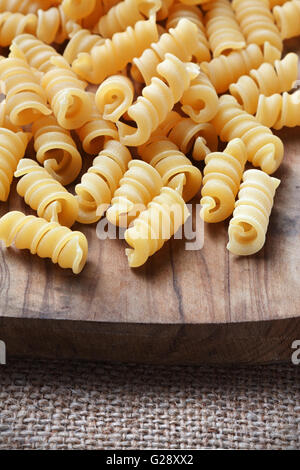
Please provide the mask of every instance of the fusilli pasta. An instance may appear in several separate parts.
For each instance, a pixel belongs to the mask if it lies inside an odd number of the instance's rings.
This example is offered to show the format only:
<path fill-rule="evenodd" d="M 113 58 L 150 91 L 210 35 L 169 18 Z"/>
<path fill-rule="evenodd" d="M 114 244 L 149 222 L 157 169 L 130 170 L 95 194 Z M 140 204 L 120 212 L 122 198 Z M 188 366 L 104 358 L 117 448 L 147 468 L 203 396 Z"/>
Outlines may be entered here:
<path fill-rule="evenodd" d="M 97 34 L 91 34 L 89 30 L 85 29 L 81 29 L 76 31 L 70 35 L 70 40 L 67 45 L 64 51 L 63 55 L 69 64 L 72 64 L 74 60 L 78 57 L 79 53 L 84 52 L 90 52 L 94 46 L 98 46 L 103 44 L 105 40 Z"/>
<path fill-rule="evenodd" d="M 197 123 L 202 123 L 210 121 L 216 114 L 218 110 L 218 96 L 213 86 L 208 78 L 204 73 L 200 72 L 196 78 L 191 83 L 188 89 L 184 92 L 180 101 L 182 105 L 181 110 L 185 113 Z"/>
<path fill-rule="evenodd" d="M 300 35 L 300 0 L 292 0 L 288 1 L 281 6 L 276 6 L 273 11 L 276 23 L 280 31 L 282 39 L 286 39 L 298 36 Z"/>
<path fill-rule="evenodd" d="M 61 268 L 71 268 L 74 274 L 79 274 L 85 265 L 88 251 L 88 245 L 87 240 L 83 233 L 76 231 L 71 231 L 70 229 L 55 222 L 49 222 L 44 219 L 33 216 L 25 216 L 22 212 L 12 211 L 3 216 L 0 220 L 0 239 L 4 241 L 7 247 L 11 246 L 13 243 L 17 249 L 29 249 L 32 254 L 36 254 L 42 258 L 50 258 L 53 263 L 57 263 Z"/>
<path fill-rule="evenodd" d="M 236 195 L 237 195 L 247 159 L 247 154 L 245 146 L 241 139 L 233 139 L 227 146 L 224 152 L 218 152 L 212 153 L 206 156 L 205 163 L 203 185 L 201 193 L 202 197 L 200 202 L 202 207 L 200 214 L 204 221 L 211 223 L 216 223 L 224 220 L 231 215 L 234 209 Z"/>
<path fill-rule="evenodd" d="M 117 122 L 120 118 L 128 109 L 132 104 L 134 96 L 134 90 L 132 82 L 126 76 L 116 75 L 108 78 L 100 85 L 96 93 L 95 99 L 98 110 L 103 116 L 104 119 L 114 122 Z"/>
<path fill-rule="evenodd" d="M 283 127 L 295 127 L 300 125 L 300 115 L 299 111 L 300 107 L 300 89 L 291 94 L 284 92 L 283 95 L 275 94 L 269 97 L 262 95 L 259 98 L 256 118 L 259 122 L 268 127 L 272 127 L 277 130 L 281 129 Z"/>
<path fill-rule="evenodd" d="M 235 255 L 250 255 L 259 251 L 263 246 L 265 242 L 267 228 L 269 223 L 269 219 L 273 204 L 275 192 L 280 183 L 279 179 L 272 177 L 261 171 L 257 170 L 247 170 L 243 176 L 243 182 L 240 188 L 238 199 L 235 205 L 235 209 L 233 213 L 233 217 L 230 222 L 228 231 L 229 235 L 229 242 L 226 248 Z"/>
<path fill-rule="evenodd" d="M 116 140 L 109 140 L 105 144 L 103 149 L 94 160 L 92 165 L 87 172 L 82 176 L 80 184 L 76 185 L 75 189 L 77 196 L 76 196 L 79 206 L 79 213 L 77 219 L 80 223 L 91 224 L 98 221 L 106 210 L 111 202 L 114 193 L 118 187 L 121 179 L 128 168 L 128 164 L 131 159 L 130 151 Z"/>

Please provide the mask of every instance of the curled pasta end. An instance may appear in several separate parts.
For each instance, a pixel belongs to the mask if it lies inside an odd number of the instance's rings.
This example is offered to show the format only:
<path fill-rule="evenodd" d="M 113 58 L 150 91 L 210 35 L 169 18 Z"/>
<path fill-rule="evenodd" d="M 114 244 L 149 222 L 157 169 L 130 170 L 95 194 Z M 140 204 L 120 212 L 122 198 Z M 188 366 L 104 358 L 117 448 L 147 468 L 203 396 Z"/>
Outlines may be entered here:
<path fill-rule="evenodd" d="M 76 231 L 76 236 L 74 236 L 74 231 L 72 238 L 68 241 L 59 254 L 58 259 L 58 263 L 62 268 L 66 268 L 71 267 L 74 274 L 79 274 L 82 270 L 86 262 L 88 250 L 88 244 L 86 238 L 82 233 Z M 70 260 L 72 260 L 72 266 L 70 266 Z"/>
<path fill-rule="evenodd" d="M 256 227 L 254 222 L 247 220 L 232 219 L 229 226 L 229 241 L 227 245 L 227 249 L 232 253 L 236 255 L 246 256 L 254 254 L 260 250 L 263 246 L 265 242 L 265 236 L 262 232 L 258 237 L 258 231 Z"/>

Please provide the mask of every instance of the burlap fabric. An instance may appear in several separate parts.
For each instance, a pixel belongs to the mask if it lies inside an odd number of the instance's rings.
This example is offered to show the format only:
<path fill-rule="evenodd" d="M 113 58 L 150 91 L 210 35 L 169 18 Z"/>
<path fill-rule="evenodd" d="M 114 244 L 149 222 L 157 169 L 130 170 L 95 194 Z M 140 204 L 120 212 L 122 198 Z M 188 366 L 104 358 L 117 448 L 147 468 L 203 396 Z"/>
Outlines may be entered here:
<path fill-rule="evenodd" d="M 201 448 L 250 449 L 300 449 L 300 366 L 281 365 L 235 368 L 181 367 L 162 367 L 152 366 L 63 362 L 10 361 L 6 367 L 0 367 L 0 449 L 197 449 Z"/>

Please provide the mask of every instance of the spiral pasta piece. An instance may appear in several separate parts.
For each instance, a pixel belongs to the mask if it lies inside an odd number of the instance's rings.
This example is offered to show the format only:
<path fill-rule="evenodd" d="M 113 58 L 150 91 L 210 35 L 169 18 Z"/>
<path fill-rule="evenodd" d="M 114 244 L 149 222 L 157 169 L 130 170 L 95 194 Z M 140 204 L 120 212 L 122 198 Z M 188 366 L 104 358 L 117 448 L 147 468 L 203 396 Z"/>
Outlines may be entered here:
<path fill-rule="evenodd" d="M 101 35 L 106 38 L 111 38 L 115 33 L 125 31 L 128 26 L 134 26 L 139 21 L 153 17 L 155 17 L 156 13 L 161 7 L 161 0 L 123 0 L 123 1 L 112 7 L 107 14 L 101 17 L 98 24 L 98 30 Z"/>
<path fill-rule="evenodd" d="M 103 149 L 94 160 L 92 165 L 87 172 L 82 176 L 81 181 L 75 188 L 76 196 L 79 206 L 79 213 L 77 218 L 78 222 L 86 224 L 91 224 L 98 221 L 108 207 L 117 188 L 121 179 L 127 170 L 131 157 L 129 150 L 117 141 L 113 140 L 109 140 L 105 144 Z"/>
<path fill-rule="evenodd" d="M 231 215 L 234 209 L 236 196 L 238 192 L 247 159 L 247 154 L 245 146 L 241 139 L 233 139 L 227 146 L 224 152 L 218 152 L 212 153 L 206 156 L 205 163 L 203 185 L 201 193 L 202 197 L 200 202 L 202 207 L 200 213 L 203 220 L 210 223 L 216 223 L 224 220 Z"/>
<path fill-rule="evenodd" d="M 168 17 L 170 9 L 172 6 L 175 0 L 161 0 L 161 6 L 156 16 L 157 17 L 157 21 L 161 21 L 166 19 Z"/>
<path fill-rule="evenodd" d="M 285 92 L 281 95 L 279 94 L 275 94 L 269 97 L 262 95 L 260 95 L 257 109 L 256 118 L 259 122 L 268 127 L 272 127 L 278 131 L 284 127 L 295 127 L 300 125 L 300 115 L 299 111 L 300 107 L 300 89 L 291 94 Z"/>
<path fill-rule="evenodd" d="M 186 63 L 191 60 L 194 53 L 199 48 L 199 38 L 197 26 L 187 19 L 181 19 L 175 29 L 171 28 L 168 33 L 163 34 L 157 42 L 152 44 L 149 48 L 144 50 L 140 57 L 136 56 L 133 60 L 133 64 L 131 70 L 131 74 L 135 80 L 146 83 L 146 85 L 150 85 L 152 77 L 158 76 L 157 67 L 164 59 L 167 53 L 171 53 Z"/>
<path fill-rule="evenodd" d="M 22 212 L 12 211 L 3 216 L 0 220 L 0 239 L 4 241 L 7 247 L 11 246 L 13 243 L 17 249 L 26 249 L 30 250 L 31 254 L 36 254 L 42 258 L 50 258 L 53 263 L 57 263 L 61 268 L 71 268 L 74 274 L 79 274 L 82 270 L 86 262 L 88 250 L 88 245 L 87 240 L 83 233 L 76 231 L 71 231 L 70 229 L 55 222 L 49 222 L 44 219 L 33 216 L 25 216 Z"/>
<path fill-rule="evenodd" d="M 125 68 L 127 64 L 133 60 L 133 58 L 139 56 L 153 41 L 157 41 L 158 37 L 156 22 L 152 19 L 145 21 L 140 21 L 135 24 L 134 28 L 128 27 L 125 32 L 117 33 L 111 39 L 106 39 L 103 45 L 94 46 L 89 53 L 80 53 L 72 65 L 73 70 L 82 78 L 87 80 L 92 83 L 99 84 L 106 78 Z"/>
<path fill-rule="evenodd" d="M 276 23 L 280 31 L 281 37 L 283 40 L 299 36 L 300 34 L 300 0 L 292 0 L 286 2 L 281 6 L 277 6 L 273 9 L 273 13 L 275 18 Z"/>
<path fill-rule="evenodd" d="M 118 140 L 119 137 L 117 128 L 114 123 L 108 121 L 104 119 L 99 113 L 96 107 L 95 101 L 95 97 L 93 93 L 89 93 L 91 98 L 92 104 L 92 111 L 89 117 L 88 122 L 84 124 L 81 128 L 75 130 L 82 144 L 82 146 L 85 152 L 92 155 L 97 155 L 103 148 L 104 144 L 107 139 L 111 139 Z"/>
<path fill-rule="evenodd" d="M 227 95 L 223 95 L 219 101 L 219 108 L 218 115 L 211 121 L 222 141 L 227 142 L 235 138 L 240 138 L 246 146 L 248 160 L 255 166 L 260 166 L 262 170 L 269 174 L 275 172 L 282 162 L 284 150 L 282 141 L 277 136 L 273 135 L 270 129 L 262 125 L 251 115 L 242 109 L 234 97 Z"/>
<path fill-rule="evenodd" d="M 62 7 L 66 15 L 70 18 L 74 20 L 78 20 L 87 17 L 92 13 L 95 8 L 96 4 L 96 0 L 63 0 L 62 3 Z"/>
<path fill-rule="evenodd" d="M 217 58 L 215 58 L 210 62 L 201 62 L 201 69 L 208 77 L 215 88 L 217 93 L 223 93 L 227 91 L 231 83 L 237 82 L 238 78 L 249 73 L 253 69 L 257 69 L 263 62 L 274 63 L 275 60 L 280 59 L 281 55 L 280 51 L 272 46 L 268 43 L 265 43 L 263 52 L 257 44 L 250 44 L 243 50 L 231 52 L 228 56 L 222 55 Z"/>
<path fill-rule="evenodd" d="M 54 48 L 49 45 L 38 39 L 32 34 L 21 34 L 14 38 L 12 42 L 18 49 L 22 51 L 29 65 L 43 73 L 45 73 L 52 69 L 55 66 L 51 60 L 53 56 L 60 57 L 58 53 Z"/>
<path fill-rule="evenodd" d="M 125 76 L 119 75 L 115 75 L 106 79 L 99 87 L 96 93 L 95 98 L 97 109 L 102 114 L 104 119 L 114 122 L 117 122 L 120 118 L 128 109 L 132 104 L 134 96 L 134 88 L 131 80 L 130 80 Z"/>
<path fill-rule="evenodd" d="M 78 56 L 82 52 L 89 53 L 94 46 L 102 45 L 106 41 L 102 37 L 97 34 L 91 34 L 89 30 L 85 29 L 80 29 L 77 31 L 75 31 L 69 35 L 70 39 L 64 51 L 63 57 L 66 59 L 69 64 L 72 64 L 73 62 Z"/>
<path fill-rule="evenodd" d="M 214 57 L 218 57 L 222 54 L 227 54 L 232 51 L 241 49 L 246 46 L 246 42 L 236 18 L 230 2 L 227 0 L 216 0 L 216 1 L 205 4 L 203 9 L 207 10 L 205 17 L 206 30 L 210 45 Z"/>
<path fill-rule="evenodd" d="M 261 171 L 257 170 L 247 170 L 243 176 L 243 180 L 233 214 L 233 217 L 230 222 L 228 231 L 229 235 L 229 241 L 227 248 L 230 252 L 236 255 L 251 255 L 257 252 L 264 246 L 268 227 L 270 214 L 272 209 L 275 192 L 280 183 L 279 179 L 272 177 Z"/>
<path fill-rule="evenodd" d="M 8 198 L 14 173 L 17 167 L 19 160 L 24 157 L 27 145 L 32 135 L 21 131 L 17 132 L 13 132 L 12 130 L 0 127 L 0 201 L 6 201 Z"/>
<path fill-rule="evenodd" d="M 0 0 L 0 12 L 7 12 L 5 11 L 14 12 L 18 12 L 24 14 L 32 13 L 36 13 L 40 9 L 46 10 L 53 6 L 55 6 L 61 2 L 52 0 L 47 1 L 47 0 L 40 1 L 38 0 Z"/>
<path fill-rule="evenodd" d="M 143 160 L 151 165 L 158 171 L 161 176 L 162 180 L 164 186 L 168 186 L 179 191 L 185 201 L 191 200 L 197 193 L 201 187 L 202 177 L 200 170 L 194 166 L 191 162 L 178 148 L 175 144 L 166 138 L 158 137 L 156 139 L 138 149 L 139 154 Z"/>
<path fill-rule="evenodd" d="M 128 116 L 135 122 L 137 127 L 135 128 L 121 122 L 117 123 L 119 134 L 120 142 L 126 145 L 131 145 L 135 146 L 142 145 L 148 141 L 152 133 L 165 119 L 168 113 L 181 98 L 185 90 L 187 90 L 191 81 L 199 74 L 199 68 L 196 64 L 190 63 L 184 63 L 172 54 L 166 54 L 165 60 L 158 65 L 157 70 L 159 74 L 165 81 L 156 77 L 153 78 L 150 85 L 143 88 L 142 95 L 138 97 L 137 101 L 128 109 Z"/>
<path fill-rule="evenodd" d="M 76 75 L 71 69 L 65 60 L 61 57 L 52 56 L 51 61 L 54 67 L 46 73 L 42 78 L 41 83 L 44 88 L 54 114 L 59 124 L 64 128 L 69 130 L 78 128 L 85 124 L 89 120 L 89 116 L 92 110 L 92 106 L 90 98 L 85 89 L 87 84 L 78 79 Z"/>
<path fill-rule="evenodd" d="M 147 210 L 143 211 L 135 220 L 132 227 L 128 228 L 125 233 L 125 240 L 132 248 L 126 249 L 126 254 L 128 258 L 129 266 L 133 268 L 141 266 L 146 262 L 148 258 L 161 249 L 165 242 L 170 239 L 185 222 L 189 216 L 189 212 L 183 199 L 177 191 L 169 187 L 164 187 L 159 195 L 154 198 L 149 204 Z"/>
<path fill-rule="evenodd" d="M 292 89 L 298 76 L 298 56 L 294 53 L 289 53 L 280 61 L 275 61 L 274 65 L 264 63 L 256 70 L 250 70 L 250 76 L 244 75 L 235 83 L 230 85 L 229 89 L 231 93 L 249 114 L 255 114 L 257 107 L 260 93 L 267 96 L 277 93 L 281 93 Z"/>
<path fill-rule="evenodd" d="M 30 159 L 22 158 L 19 163 L 16 171 L 14 174 L 17 178 L 21 177 L 17 185 L 17 192 L 31 208 L 37 211 L 38 216 L 44 218 L 50 222 L 55 222 L 70 227 L 74 224 L 78 214 L 78 204 L 76 198 L 70 193 L 43 168 L 36 162 Z"/>
<path fill-rule="evenodd" d="M 208 40 L 206 36 L 206 31 L 203 22 L 203 16 L 199 8 L 195 6 L 191 6 L 180 3 L 176 3 L 170 8 L 169 14 L 166 25 L 168 29 L 172 28 L 176 28 L 181 19 L 186 19 L 193 23 L 197 26 L 198 30 L 198 44 L 197 49 L 193 50 L 193 56 L 196 58 L 197 62 L 209 61 L 211 57 Z"/>
<path fill-rule="evenodd" d="M 34 148 L 37 153 L 36 157 L 39 163 L 43 164 L 45 168 L 51 176 L 63 185 L 67 185 L 73 182 L 81 171 L 82 163 L 81 156 L 77 149 L 76 145 L 71 136 L 69 131 L 62 128 L 57 122 L 54 116 L 47 116 L 34 123 L 32 127 L 32 131 L 34 136 Z"/>
<path fill-rule="evenodd" d="M 157 195 L 158 195 L 163 185 L 161 177 L 157 170 L 147 163 L 139 160 L 132 160 L 129 164 L 126 172 L 119 182 L 119 187 L 114 193 L 111 203 L 111 207 L 107 210 L 106 215 L 107 219 L 112 223 L 119 226 L 126 227 L 139 215 L 139 213 L 145 209 L 150 201 Z"/>
<path fill-rule="evenodd" d="M 6 111 L 12 124 L 19 126 L 30 124 L 42 116 L 52 114 L 48 106 L 45 92 L 40 84 L 38 79 L 26 62 L 26 61 L 18 57 L 18 53 L 12 47 L 12 52 L 9 57 L 0 61 L 0 79 L 3 85 L 3 92 L 6 96 Z"/>
<path fill-rule="evenodd" d="M 262 45 L 267 41 L 279 50 L 282 51 L 283 47 L 282 39 L 278 29 L 274 22 L 274 18 L 270 10 L 269 0 L 233 0 L 232 5 L 241 28 L 248 44 L 254 43 L 255 44 Z"/>
<path fill-rule="evenodd" d="M 200 72 L 196 78 L 191 83 L 188 89 L 184 93 L 180 101 L 182 105 L 181 109 L 185 113 L 197 123 L 209 122 L 216 114 L 218 110 L 218 96 L 213 86 L 208 78 L 204 73 Z"/>

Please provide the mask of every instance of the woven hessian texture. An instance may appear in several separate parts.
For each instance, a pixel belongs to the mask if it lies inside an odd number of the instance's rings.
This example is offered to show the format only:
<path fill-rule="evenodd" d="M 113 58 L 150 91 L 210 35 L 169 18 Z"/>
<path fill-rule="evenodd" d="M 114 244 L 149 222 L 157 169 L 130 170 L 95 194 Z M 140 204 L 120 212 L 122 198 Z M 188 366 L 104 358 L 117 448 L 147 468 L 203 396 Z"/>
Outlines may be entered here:
<path fill-rule="evenodd" d="M 186 449 L 212 448 L 239 449 L 300 449 L 300 366 L 280 365 L 229 369 L 198 367 L 161 367 L 83 363 L 14 361 L 0 368 L 0 449 Z"/>

